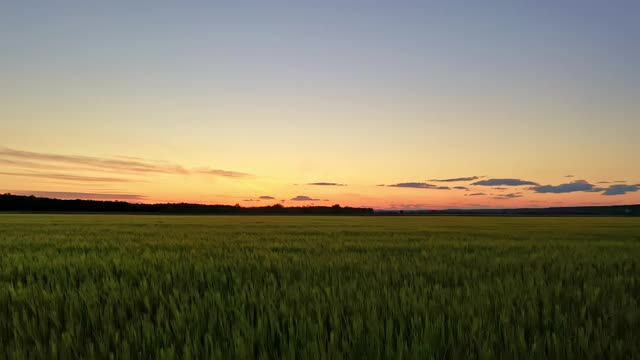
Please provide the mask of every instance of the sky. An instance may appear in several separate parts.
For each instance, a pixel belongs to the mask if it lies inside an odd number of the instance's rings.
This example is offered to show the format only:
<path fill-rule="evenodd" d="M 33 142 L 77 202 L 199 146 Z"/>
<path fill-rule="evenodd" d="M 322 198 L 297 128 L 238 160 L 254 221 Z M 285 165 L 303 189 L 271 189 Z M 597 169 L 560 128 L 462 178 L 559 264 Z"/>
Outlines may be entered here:
<path fill-rule="evenodd" d="M 640 66 L 640 1 L 372 1 L 21 1 L 3 1 L 0 11 L 0 192 L 56 197 L 153 202 L 188 202 L 261 206 L 279 203 L 288 206 L 325 205 L 364 206 L 382 209 L 419 209 L 640 204 Z"/>

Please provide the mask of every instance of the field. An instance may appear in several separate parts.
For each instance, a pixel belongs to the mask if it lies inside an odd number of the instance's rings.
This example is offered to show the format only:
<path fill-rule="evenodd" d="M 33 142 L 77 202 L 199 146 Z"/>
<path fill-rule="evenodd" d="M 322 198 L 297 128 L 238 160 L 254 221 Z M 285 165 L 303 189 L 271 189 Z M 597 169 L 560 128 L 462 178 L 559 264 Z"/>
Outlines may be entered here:
<path fill-rule="evenodd" d="M 389 358 L 448 359 L 550 359 L 554 358 L 603 359 L 640 358 L 640 218 L 419 217 L 267 217 L 79 215 L 4 215 L 0 215 L 0 358 L 199 359 L 292 359 L 296 358 L 367 359 Z"/>

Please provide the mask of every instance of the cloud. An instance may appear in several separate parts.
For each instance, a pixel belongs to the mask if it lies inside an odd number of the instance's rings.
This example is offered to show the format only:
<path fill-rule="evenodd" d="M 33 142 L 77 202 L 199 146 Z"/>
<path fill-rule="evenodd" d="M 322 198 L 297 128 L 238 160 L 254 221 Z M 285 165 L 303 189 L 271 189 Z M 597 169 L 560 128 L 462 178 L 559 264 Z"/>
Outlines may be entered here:
<path fill-rule="evenodd" d="M 428 181 L 439 182 L 454 182 L 471 181 L 479 179 L 481 177 L 476 176 L 472 176 L 470 177 L 451 178 L 449 179 L 431 179 Z"/>
<path fill-rule="evenodd" d="M 115 169 L 123 171 L 140 172 L 167 173 L 184 173 L 187 171 L 180 166 L 163 163 L 157 163 L 128 159 L 103 158 L 75 155 L 64 155 L 48 153 L 42 153 L 16 150 L 8 148 L 0 148 L 0 156 L 33 161 L 52 162 L 83 165 L 100 169 Z"/>
<path fill-rule="evenodd" d="M 260 202 L 260 200 L 258 199 L 245 199 L 241 201 L 245 202 Z"/>
<path fill-rule="evenodd" d="M 563 193 L 580 192 L 584 192 L 593 191 L 595 186 L 591 184 L 584 180 L 577 180 L 572 182 L 558 185 L 553 185 L 535 186 L 530 189 L 538 193 Z"/>
<path fill-rule="evenodd" d="M 600 184 L 609 184 L 612 182 L 608 181 L 600 181 L 596 183 Z"/>
<path fill-rule="evenodd" d="M 606 190 L 608 188 L 596 187 L 595 187 L 590 190 L 586 190 L 585 192 L 602 192 Z"/>
<path fill-rule="evenodd" d="M 63 166 L 59 164 L 45 164 L 34 162 L 22 160 L 20 159 L 16 160 L 6 159 L 0 158 L 0 164 L 8 165 L 10 167 L 25 169 L 48 170 L 54 170 L 58 171 L 63 170 L 88 170 L 90 171 L 95 169 L 91 169 L 84 167 L 73 167 Z"/>
<path fill-rule="evenodd" d="M 510 193 L 506 194 L 501 194 L 494 197 L 494 199 L 503 200 L 504 200 L 523 197 L 522 193 Z"/>
<path fill-rule="evenodd" d="M 500 191 L 508 190 L 508 188 L 502 187 L 496 187 L 492 188 L 492 189 Z"/>
<path fill-rule="evenodd" d="M 386 186 L 391 187 L 396 187 L 411 188 L 428 189 L 434 187 L 434 185 L 425 183 L 415 182 L 409 182 L 405 183 L 400 183 L 388 185 Z"/>
<path fill-rule="evenodd" d="M 483 193 L 479 192 L 481 193 L 474 193 L 466 195 L 467 196 L 484 196 L 487 194 Z"/>
<path fill-rule="evenodd" d="M 146 160 L 138 158 L 128 157 L 119 157 L 111 158 L 76 155 L 65 155 L 49 153 L 43 153 L 17 150 L 4 147 L 0 147 L 0 162 L 20 168 L 45 169 L 64 169 L 61 165 L 69 165 L 93 171 L 144 174 L 154 173 L 159 174 L 175 174 L 180 175 L 201 174 L 224 177 L 237 178 L 242 178 L 249 177 L 252 175 L 246 173 L 234 171 L 206 168 L 188 169 L 182 166 L 162 161 Z"/>
<path fill-rule="evenodd" d="M 623 195 L 629 192 L 636 192 L 640 190 L 640 184 L 632 185 L 627 185 L 620 184 L 616 185 L 611 185 L 609 188 L 605 189 L 602 195 L 610 196 L 617 195 Z"/>
<path fill-rule="evenodd" d="M 116 183 L 131 182 L 137 182 L 134 180 L 121 178 L 105 177 L 84 176 L 76 175 L 61 174 L 51 173 L 24 173 L 4 172 L 0 172 L 0 175 L 16 176 L 21 177 L 43 178 L 48 179 L 65 180 L 69 181 L 92 182 L 112 182 Z"/>
<path fill-rule="evenodd" d="M 536 186 L 540 184 L 534 182 L 525 180 L 517 179 L 488 179 L 473 183 L 472 185 L 487 186 L 515 186 L 532 185 Z"/>
<path fill-rule="evenodd" d="M 100 193 L 72 192 L 63 192 L 41 191 L 10 191 L 9 193 L 16 195 L 28 195 L 26 196 L 34 195 L 34 196 L 51 198 L 73 200 L 77 199 L 92 200 L 145 200 L 147 196 L 135 194 Z"/>
<path fill-rule="evenodd" d="M 446 190 L 450 190 L 450 187 L 444 186 L 439 186 L 431 184 L 418 182 L 408 182 L 404 183 L 400 183 L 388 185 L 386 186 L 390 187 L 411 188 L 422 189 Z"/>
<path fill-rule="evenodd" d="M 317 182 L 313 183 L 309 183 L 306 185 L 321 186 L 346 186 L 346 184 L 343 184 L 331 182 Z"/>
<path fill-rule="evenodd" d="M 312 197 L 301 195 L 299 195 L 295 197 L 290 199 L 292 201 L 321 201 L 320 199 L 310 198 Z"/>
<path fill-rule="evenodd" d="M 259 199 L 266 200 L 273 200 L 276 198 L 272 196 L 260 196 Z"/>
<path fill-rule="evenodd" d="M 453 188 L 453 189 L 462 190 L 470 190 L 466 187 L 462 186 L 456 186 L 454 187 Z"/>
<path fill-rule="evenodd" d="M 572 178 L 575 176 L 573 175 L 565 175 L 566 178 Z"/>
<path fill-rule="evenodd" d="M 252 175 L 245 173 L 233 171 L 214 169 L 201 168 L 199 169 L 194 169 L 191 173 L 210 175 L 232 178 L 243 178 L 252 177 Z"/>

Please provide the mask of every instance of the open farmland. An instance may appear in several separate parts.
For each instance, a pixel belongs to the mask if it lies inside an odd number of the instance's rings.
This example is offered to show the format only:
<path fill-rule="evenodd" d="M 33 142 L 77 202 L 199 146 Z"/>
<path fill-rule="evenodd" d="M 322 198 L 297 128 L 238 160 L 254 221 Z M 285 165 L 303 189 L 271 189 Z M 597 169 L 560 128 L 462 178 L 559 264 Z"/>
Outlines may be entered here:
<path fill-rule="evenodd" d="M 394 358 L 496 358 L 529 359 L 563 358 L 600 359 L 640 357 L 640 218 L 411 217 L 286 217 L 71 215 L 24 215 L 0 214 L 0 358 L 104 358 L 139 359 L 263 358 L 282 359 L 305 358 L 359 359 Z"/>

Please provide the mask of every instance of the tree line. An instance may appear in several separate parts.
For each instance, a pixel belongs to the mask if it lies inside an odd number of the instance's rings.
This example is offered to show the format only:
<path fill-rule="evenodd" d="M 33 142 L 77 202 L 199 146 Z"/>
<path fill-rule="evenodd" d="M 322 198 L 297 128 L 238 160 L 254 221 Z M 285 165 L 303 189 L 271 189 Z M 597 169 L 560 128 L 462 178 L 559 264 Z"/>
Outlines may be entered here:
<path fill-rule="evenodd" d="M 226 205 L 210 205 L 186 203 L 169 203 L 151 204 L 131 203 L 123 201 L 73 200 L 66 200 L 42 197 L 6 194 L 1 194 L 0 199 L 0 211 L 29 212 L 72 212 L 121 213 L 148 213 L 171 214 L 229 214 L 252 215 L 373 215 L 374 211 L 370 208 L 343 207 L 339 205 L 327 206 L 286 207 L 280 204 L 258 207 L 246 207 Z"/>

